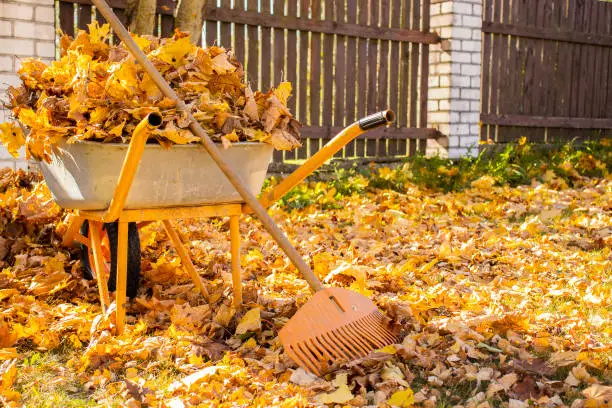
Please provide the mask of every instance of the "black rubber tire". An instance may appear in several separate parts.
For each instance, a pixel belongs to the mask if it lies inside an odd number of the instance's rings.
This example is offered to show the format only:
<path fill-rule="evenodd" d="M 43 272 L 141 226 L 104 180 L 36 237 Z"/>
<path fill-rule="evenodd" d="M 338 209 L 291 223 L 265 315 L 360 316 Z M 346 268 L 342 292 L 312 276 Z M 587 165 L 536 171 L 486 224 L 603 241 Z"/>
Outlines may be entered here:
<path fill-rule="evenodd" d="M 141 260 L 140 243 L 138 229 L 136 223 L 132 222 L 128 224 L 128 247 L 126 296 L 132 298 L 136 296 L 139 285 L 141 270 Z M 111 255 L 111 261 L 110 274 L 108 284 L 108 290 L 112 292 L 116 291 L 117 252 L 118 238 L 118 221 L 111 223 L 105 223 L 104 227 L 108 235 Z M 84 268 L 84 277 L 87 279 L 93 279 L 92 269 L 89 260 L 88 248 L 81 244 L 81 261 Z M 86 220 L 81 227 L 81 234 L 88 237 L 88 223 Z"/>

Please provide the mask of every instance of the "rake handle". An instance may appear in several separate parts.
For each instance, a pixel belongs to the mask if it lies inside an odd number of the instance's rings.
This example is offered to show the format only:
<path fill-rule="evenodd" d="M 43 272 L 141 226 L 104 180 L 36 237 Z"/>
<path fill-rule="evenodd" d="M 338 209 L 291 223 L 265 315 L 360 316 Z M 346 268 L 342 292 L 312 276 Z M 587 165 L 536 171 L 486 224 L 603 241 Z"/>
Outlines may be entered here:
<path fill-rule="evenodd" d="M 117 35 L 127 47 L 132 54 L 163 93 L 167 97 L 174 101 L 178 109 L 186 113 L 190 121 L 189 129 L 201 139 L 203 146 L 234 187 L 260 220 L 262 224 L 278 244 L 315 292 L 325 289 L 323 285 L 267 212 L 229 164 L 221 155 L 218 149 L 203 128 L 193 117 L 184 103 L 156 69 L 137 45 L 126 29 L 108 5 L 105 0 L 92 0 L 95 6 L 109 23 Z"/>

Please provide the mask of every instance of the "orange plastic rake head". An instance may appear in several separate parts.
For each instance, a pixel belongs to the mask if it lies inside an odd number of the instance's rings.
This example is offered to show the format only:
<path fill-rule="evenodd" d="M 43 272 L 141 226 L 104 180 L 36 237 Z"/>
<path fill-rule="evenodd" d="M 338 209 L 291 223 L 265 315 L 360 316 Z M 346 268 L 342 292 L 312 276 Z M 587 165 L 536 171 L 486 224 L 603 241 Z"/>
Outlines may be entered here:
<path fill-rule="evenodd" d="M 321 376 L 342 362 L 364 357 L 371 351 L 396 342 L 395 336 L 388 330 L 384 316 L 372 301 L 360 294 L 341 288 L 326 288 L 315 293 L 307 303 L 299 309 L 280 331 L 279 336 L 287 354 L 300 366 L 317 375 Z"/>

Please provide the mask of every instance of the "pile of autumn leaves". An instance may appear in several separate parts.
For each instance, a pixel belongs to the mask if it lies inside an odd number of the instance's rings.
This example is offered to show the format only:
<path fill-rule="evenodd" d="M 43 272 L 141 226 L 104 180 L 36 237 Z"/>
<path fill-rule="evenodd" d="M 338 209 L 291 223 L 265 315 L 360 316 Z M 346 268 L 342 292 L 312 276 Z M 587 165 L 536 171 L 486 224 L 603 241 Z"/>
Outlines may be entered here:
<path fill-rule="evenodd" d="M 185 112 L 178 111 L 173 101 L 165 97 L 142 67 L 129 52 L 123 43 L 112 45 L 109 24 L 100 26 L 95 22 L 89 25 L 89 33 L 80 30 L 75 39 L 67 35 L 61 36 L 61 59 L 48 65 L 36 59 L 23 59 L 19 73 L 23 85 L 8 89 L 8 105 L 19 123 L 5 123 L 0 126 L 0 140 L 14 156 L 22 145 L 26 145 L 26 154 L 40 160 L 48 160 L 51 147 L 63 141 L 89 140 L 93 141 L 128 143 L 136 125 L 150 112 L 162 113 L 163 125 L 152 134 L 156 141 L 165 146 L 199 142 L 198 138 L 188 129 L 190 122 Z M 299 125 L 285 106 L 292 90 L 290 83 L 284 82 L 266 93 L 254 92 L 245 84 L 243 68 L 230 51 L 216 46 L 201 48 L 192 44 L 188 35 L 177 30 L 171 38 L 160 39 L 155 37 L 133 35 L 134 40 L 187 106 L 194 119 L 200 123 L 214 141 L 221 143 L 227 148 L 235 141 L 258 141 L 270 143 L 277 149 L 289 150 L 299 146 Z M 26 138 L 23 127 L 29 132 Z"/>
<path fill-rule="evenodd" d="M 102 406 L 150 406 L 173 407 L 208 406 L 386 406 L 442 406 L 527 408 L 531 406 L 587 408 L 607 407 L 612 398 L 612 329 L 608 321 L 612 298 L 612 180 L 608 178 L 579 179 L 573 188 L 562 187 L 558 179 L 521 187 L 495 186 L 482 177 L 465 191 L 445 194 L 428 191 L 407 182 L 403 193 L 382 188 L 339 198 L 330 183 L 311 183 L 308 188 L 322 190 L 334 206 L 311 205 L 297 210 L 275 205 L 270 212 L 326 285 L 346 287 L 372 298 L 391 320 L 399 341 L 320 379 L 308 374 L 289 359 L 278 340 L 278 330 L 312 296 L 306 283 L 254 218 L 244 216 L 241 223 L 244 306 L 237 309 L 231 306 L 231 279 L 227 220 L 184 220 L 176 225 L 211 296 L 206 301 L 193 286 L 161 224 L 151 224 L 141 230 L 143 279 L 137 296 L 128 304 L 126 333 L 116 336 L 112 313 L 101 315 L 95 282 L 84 280 L 77 250 L 62 247 L 61 238 L 67 225 L 40 177 L 0 170 L 0 403 L 9 406 L 41 406 L 40 394 L 48 406 L 67 406 L 72 399 Z M 393 173 L 382 167 L 379 177 L 393 177 Z M 35 359 L 52 359 L 46 365 Z"/>

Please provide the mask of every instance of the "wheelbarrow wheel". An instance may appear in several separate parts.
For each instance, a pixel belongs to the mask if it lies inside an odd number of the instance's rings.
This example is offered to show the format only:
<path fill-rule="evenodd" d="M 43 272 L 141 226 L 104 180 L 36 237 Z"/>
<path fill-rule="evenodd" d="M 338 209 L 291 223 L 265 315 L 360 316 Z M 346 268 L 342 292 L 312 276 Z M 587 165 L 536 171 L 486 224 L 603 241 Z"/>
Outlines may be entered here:
<path fill-rule="evenodd" d="M 137 224 L 133 222 L 128 224 L 128 245 L 127 268 L 127 276 L 126 295 L 129 297 L 135 297 L 138 289 L 141 271 L 141 259 L 140 244 Z M 108 285 L 108 290 L 112 292 L 116 291 L 117 257 L 118 235 L 118 222 L 104 224 L 102 237 L 103 255 L 106 268 L 109 274 Z M 81 261 L 84 268 L 84 277 L 87 279 L 94 279 L 95 275 L 93 267 L 94 262 L 93 255 L 85 245 L 81 245 Z M 84 221 L 81 230 L 81 234 L 87 238 L 89 235 L 88 221 Z"/>

